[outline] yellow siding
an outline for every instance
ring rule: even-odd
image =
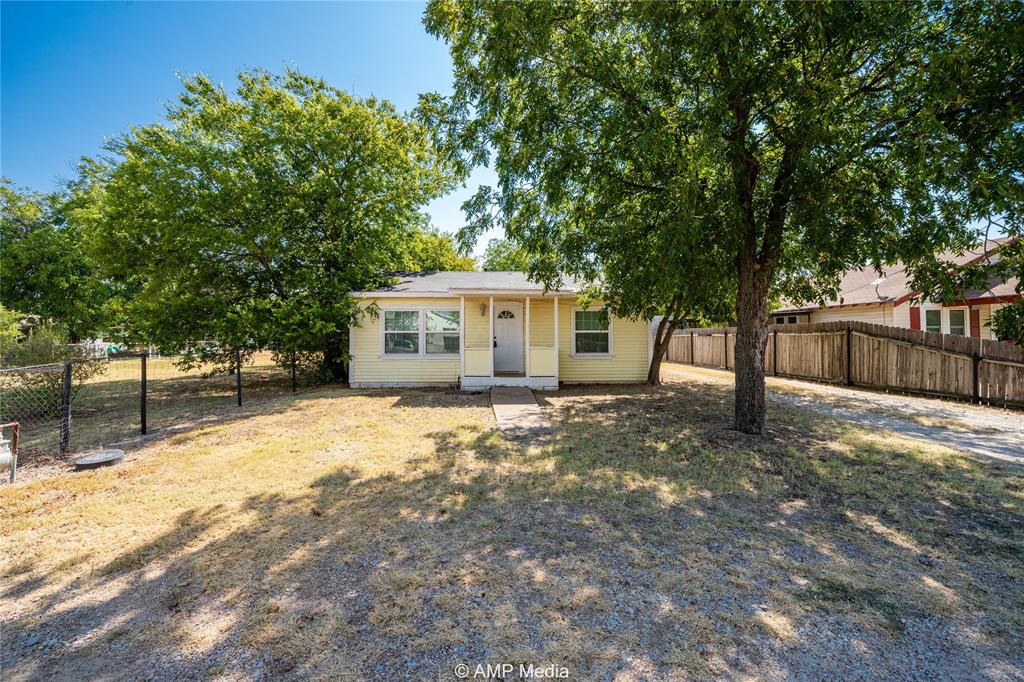
[[[552,300],[536,299],[531,299],[530,308],[530,336],[529,345],[533,347],[554,347],[553,313],[554,309],[554,304]]]
[[[465,349],[465,376],[490,376],[490,349],[484,348],[478,348],[476,349]]]
[[[980,332],[981,338],[994,340],[997,338],[994,330],[991,325],[992,323],[992,315],[1006,304],[984,304],[979,306]]]
[[[572,315],[576,302],[564,298],[559,302],[558,359],[558,379],[567,382],[639,382],[645,380],[648,366],[649,322],[614,318],[612,322],[612,356],[607,358],[573,357]],[[458,382],[462,364],[457,357],[440,359],[431,357],[398,358],[382,356],[382,332],[383,316],[372,317],[365,315],[361,325],[353,329],[353,384],[449,384]],[[465,376],[487,376],[490,372],[490,340],[488,297],[466,297],[464,313]],[[554,301],[532,298],[530,321],[530,367],[532,376],[553,376],[555,369],[554,351],[544,349],[553,346]],[[459,309],[459,297],[446,298],[383,298],[366,300],[364,308],[374,303],[382,310],[432,308]]]
[[[531,376],[555,376],[555,352],[553,348],[531,348],[529,352],[530,362],[530,372]]]
[[[810,319],[811,323],[841,321],[859,321],[876,324],[892,326],[894,322],[893,308],[892,304],[883,304],[881,305],[862,305],[846,307],[839,307],[816,310],[811,313]],[[907,321],[909,327],[909,312],[907,312]]]
[[[910,328],[910,306],[908,302],[904,302],[898,306],[894,306],[892,309],[891,326],[906,328]]]
[[[611,322],[613,355],[609,358],[573,358],[572,319],[573,309],[578,306],[571,300],[562,300],[559,304],[559,380],[566,382],[640,382],[646,379],[648,367],[648,341],[651,322],[642,320],[635,321],[614,317]]]
[[[465,344],[467,348],[490,348],[489,316],[490,312],[488,308],[489,299],[485,297],[474,298],[468,297],[465,300],[465,312],[466,316],[465,327],[466,331]],[[481,315],[481,306],[482,306],[485,314]]]
[[[376,317],[364,314],[360,326],[354,328],[352,348],[354,357],[352,381],[356,383],[387,384],[409,383],[414,384],[450,384],[458,382],[461,362],[458,358],[398,358],[382,356],[381,338],[384,309],[408,309],[424,307],[459,309],[459,298],[381,298],[366,302],[365,308],[375,301],[382,313]]]

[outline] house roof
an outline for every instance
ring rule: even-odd
[[[841,280],[838,295],[821,306],[788,306],[784,305],[772,312],[806,312],[826,308],[860,305],[880,305],[888,303],[898,304],[917,293],[911,286],[910,277],[901,262],[882,268],[881,274],[872,268],[852,270],[845,273]],[[1005,239],[987,240],[985,245],[960,254],[945,251],[938,258],[954,268],[976,262],[1007,240]],[[1016,297],[1017,278],[1012,278],[1004,284],[993,278],[989,288],[983,291],[968,290],[964,292],[964,300],[1012,297]]]
[[[558,290],[546,290],[542,284],[532,281],[526,273],[514,271],[429,271],[427,272],[401,272],[391,273],[395,279],[393,284],[369,291],[353,292],[355,296],[392,297],[467,295],[496,293],[500,294],[519,293],[535,295],[573,295],[579,291],[579,286],[574,280],[565,281]]]

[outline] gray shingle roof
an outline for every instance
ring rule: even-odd
[[[410,272],[392,273],[397,280],[393,285],[377,288],[375,292],[432,293],[447,292],[451,290],[544,290],[543,284],[531,281],[526,273],[513,271],[439,271],[437,272]],[[577,290],[575,281],[563,281],[560,291]]]
[[[910,284],[910,278],[901,262],[884,268],[881,274],[871,268],[847,271],[841,279],[838,297],[825,303],[824,308],[846,305],[857,305],[878,304],[898,301],[915,293]],[[948,263],[952,267],[963,265],[984,256],[986,249],[979,247],[961,254],[945,253],[939,255],[939,259]],[[994,282],[990,292],[965,292],[965,298],[1013,295],[1016,282],[1016,278],[1004,284]],[[791,306],[783,302],[783,306],[772,312],[790,312],[815,310],[820,308],[813,304],[799,307]],[[995,239],[988,242],[989,251],[1005,241],[1005,239]]]

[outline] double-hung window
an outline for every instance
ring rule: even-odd
[[[941,317],[941,310],[936,308],[937,309],[927,309],[924,311],[925,315],[925,330],[929,332],[942,332]]]
[[[604,310],[575,310],[573,319],[574,355],[609,355],[611,351],[610,324],[608,316]]]
[[[431,355],[458,355],[460,346],[460,313],[456,310],[413,309],[415,310],[384,310],[383,315],[383,353],[388,356]]]
[[[967,322],[965,309],[951,309],[948,311],[949,325],[949,334],[957,336],[967,336]]]
[[[460,312],[451,310],[427,310],[426,314],[425,347],[427,354],[459,354],[459,322]]]
[[[419,340],[420,332],[419,325],[420,313],[416,310],[386,310],[384,314],[384,353],[388,355],[419,354],[420,345]]]

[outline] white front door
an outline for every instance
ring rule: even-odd
[[[522,303],[504,302],[495,302],[494,313],[494,372],[523,372],[523,334]]]

